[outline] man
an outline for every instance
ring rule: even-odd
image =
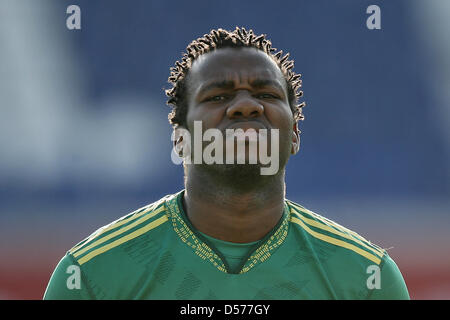
[[[183,129],[191,135],[175,135],[174,147],[185,159],[185,189],[129,214],[100,229],[68,251],[55,269],[45,294],[45,299],[410,299],[400,271],[387,252],[355,233],[285,198],[285,167],[290,156],[299,151],[300,139],[297,121],[303,119],[302,110],[304,103],[297,103],[302,94],[300,75],[293,73],[293,62],[275,50],[264,36],[256,36],[251,32],[237,27],[235,31],[215,30],[191,43],[183,57],[172,70],[169,82],[174,86],[166,92],[173,109],[168,119],[176,130]],[[231,160],[239,158],[237,145],[226,150],[228,132],[240,131],[235,137],[245,146],[245,161],[250,159],[252,141],[258,141],[257,162],[240,164],[235,161],[220,161],[231,153]],[[219,161],[205,163],[207,143],[195,139],[211,129],[218,134],[215,138],[219,143],[211,154]],[[263,174],[262,148],[270,145],[271,157],[276,156],[278,165],[274,173]],[[259,134],[252,137],[251,132]],[[200,133],[197,124],[201,124]]]

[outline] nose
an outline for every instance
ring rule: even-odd
[[[264,106],[255,99],[247,92],[239,92],[233,100],[231,105],[228,108],[226,114],[230,119],[249,118],[256,118],[260,116],[264,113]]]

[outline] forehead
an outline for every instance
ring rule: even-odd
[[[252,79],[267,79],[278,80],[285,87],[284,77],[280,69],[272,58],[271,58],[264,52],[255,48],[247,48],[222,48],[202,55],[195,60],[189,72],[189,83],[198,85],[206,81],[217,80],[229,80],[248,81]]]

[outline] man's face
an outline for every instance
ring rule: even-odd
[[[225,138],[226,129],[253,129],[257,131],[266,128],[269,134],[272,129],[279,129],[279,141],[269,141],[269,143],[279,143],[279,160],[280,168],[284,168],[291,153],[295,153],[298,148],[299,139],[297,129],[289,103],[285,79],[281,71],[274,61],[263,52],[254,48],[223,48],[200,56],[193,64],[187,78],[188,108],[186,119],[187,128],[192,134],[194,126],[194,121],[201,121],[203,132],[211,128],[219,129]]]

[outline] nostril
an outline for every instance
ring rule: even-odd
[[[264,108],[259,102],[253,99],[244,97],[234,101],[227,108],[226,112],[228,117],[233,118],[255,118],[259,116],[264,113]]]

